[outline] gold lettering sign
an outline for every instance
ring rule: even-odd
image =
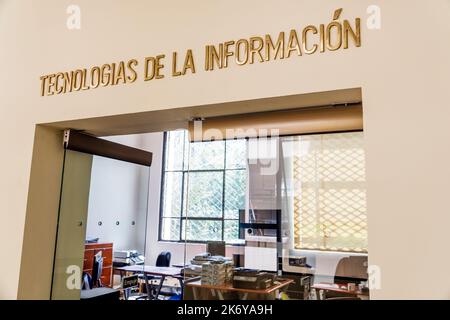
[[[316,26],[310,25],[300,29],[292,29],[287,32],[282,31],[275,37],[269,34],[227,41],[215,45],[209,44],[205,46],[204,55],[204,71],[210,71],[227,68],[234,64],[238,66],[243,66],[249,64],[260,63],[297,57],[319,53],[332,52],[342,49],[348,49],[353,43],[353,47],[361,47],[361,18],[356,18],[353,25],[349,20],[340,20],[343,9],[336,9],[330,23]],[[137,59],[116,62],[65,72],[60,72],[41,76],[40,96],[49,96],[104,87],[128,84],[136,82],[141,74],[143,81],[153,81],[165,78],[165,67],[166,53],[142,58],[142,71],[138,72],[139,63]],[[171,59],[171,77],[178,77],[196,73],[196,65],[193,51],[189,48],[184,54],[176,52],[168,55]]]

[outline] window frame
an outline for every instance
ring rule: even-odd
[[[224,139],[224,165],[223,169],[205,169],[189,170],[185,169],[184,151],[186,146],[185,141],[183,144],[183,159],[182,168],[179,170],[166,170],[166,152],[168,145],[168,131],[165,131],[163,135],[163,149],[161,175],[160,197],[159,212],[158,241],[162,242],[183,243],[192,243],[205,244],[210,240],[191,240],[183,239],[183,234],[184,230],[183,225],[183,221],[191,220],[210,221],[221,221],[221,237],[219,241],[225,241],[227,245],[240,245],[235,243],[231,244],[226,242],[225,237],[225,221],[235,221],[239,222],[239,217],[232,219],[225,217],[225,206],[226,184],[226,173],[236,171],[247,171],[247,167],[241,168],[235,168],[227,169],[227,141]],[[185,197],[185,178],[188,173],[197,173],[201,172],[222,172],[222,198],[221,209],[222,213],[221,217],[186,217],[184,205]],[[164,209],[165,177],[167,172],[181,173],[181,211],[179,216],[173,217],[164,217]],[[178,219],[180,224],[179,229],[179,235],[178,240],[171,240],[163,239],[162,234],[162,229],[163,219]],[[186,130],[184,134],[189,134]]]

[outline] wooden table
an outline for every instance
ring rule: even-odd
[[[161,292],[164,281],[167,277],[171,277],[177,279],[180,283],[181,289],[183,294],[183,280],[184,278],[181,274],[182,268],[172,267],[160,267],[145,265],[134,265],[130,266],[126,266],[114,269],[120,272],[121,276],[125,273],[139,273],[144,275],[145,280],[145,284],[147,292],[147,298],[151,300],[156,300]],[[159,284],[157,285],[155,294],[152,294],[150,286],[149,280],[151,280],[151,276],[155,276],[159,277]]]
[[[342,283],[343,284],[329,283],[319,283],[313,285],[312,288],[318,291],[322,290],[323,291],[328,291],[346,295],[350,296],[354,296],[359,298],[363,300],[365,300],[369,299],[369,292],[367,291],[361,291],[357,288],[356,290],[348,290],[348,284]]]
[[[197,291],[199,289],[207,289],[211,290],[213,296],[218,296],[219,300],[224,300],[223,296],[222,291],[234,292],[243,293],[242,300],[247,300],[248,294],[269,295],[276,295],[282,289],[295,281],[291,279],[278,279],[274,285],[268,288],[264,289],[256,289],[234,288],[231,284],[217,285],[212,285],[202,284],[201,281],[197,281],[186,283],[185,285],[192,288],[193,290],[194,299],[197,300],[198,296]]]

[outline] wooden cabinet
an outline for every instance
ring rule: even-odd
[[[87,272],[92,276],[93,263],[94,255],[101,251],[102,251],[103,263],[103,267],[102,272],[101,279],[103,286],[108,287],[112,287],[112,272],[113,250],[113,243],[88,243],[90,244],[85,244],[85,248],[83,268],[83,272]]]

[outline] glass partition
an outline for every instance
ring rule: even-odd
[[[189,143],[187,132],[181,130],[166,133],[165,143],[160,240],[170,242],[175,263],[183,269],[183,299],[323,299],[334,297],[334,292],[342,290],[344,296],[367,298],[367,228],[365,172],[363,132],[356,132],[201,142]]]
[[[277,277],[278,270],[277,255],[283,249],[279,245],[281,216],[279,191],[273,189],[277,184],[277,167],[270,168],[271,160],[277,161],[278,141],[257,139],[253,140],[241,139],[218,141],[189,143],[186,139],[187,150],[185,154],[188,158],[186,187],[184,197],[184,218],[187,222],[181,226],[185,235],[185,259],[186,271],[185,299],[269,299],[278,298],[282,288],[287,287],[282,279]],[[265,149],[268,143],[269,150]],[[207,215],[209,220],[204,220]]]
[[[285,227],[290,236],[288,241],[283,244],[283,273],[289,275],[296,273],[302,276],[311,275],[310,284],[311,289],[308,298],[319,299],[348,296],[365,299],[369,296],[367,286],[367,220],[364,140],[363,131],[342,133],[321,134],[287,137],[281,137],[281,150],[283,186],[283,208],[287,223]]]
[[[150,168],[118,160],[67,150],[65,156],[52,289],[52,299],[80,299],[97,289],[118,289],[121,298],[131,299],[324,299],[336,296],[336,291],[345,291],[345,295],[367,298],[367,221],[364,140],[362,132],[337,133],[251,139],[225,140],[189,143],[187,130],[165,132],[162,170],[151,174],[162,175],[151,190],[161,187],[161,195],[149,191]],[[152,204],[152,218],[147,224],[148,202]],[[160,234],[148,234],[147,225]]]
[[[122,276],[143,272],[146,249],[146,238],[149,177],[149,167],[75,151],[66,150],[65,155],[56,247],[52,288],[52,299],[77,299],[94,295],[98,288],[111,289],[111,294],[123,297]]]

